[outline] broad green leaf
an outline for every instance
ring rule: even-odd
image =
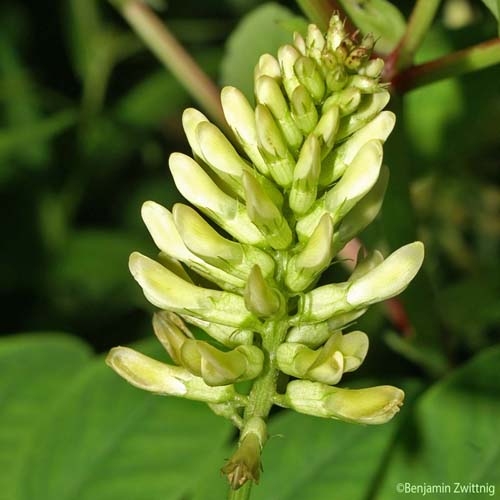
[[[396,485],[400,483],[423,484],[446,484],[463,483],[487,484],[500,486],[500,441],[498,437],[498,424],[500,417],[500,380],[497,369],[500,365],[500,344],[481,353],[426,392],[417,403],[413,417],[414,421],[399,438],[395,452],[391,458],[385,480],[376,498],[381,500],[400,499],[402,494],[396,491]],[[453,494],[453,498],[473,498],[469,494]]]
[[[406,411],[396,416],[392,422],[379,426],[365,426],[307,416],[287,410],[271,420],[269,431],[270,437],[264,450],[263,463],[264,471],[260,485],[251,493],[254,500],[293,500],[297,499],[318,500],[333,498],[354,500],[367,498],[388,451],[395,433],[402,421]],[[407,384],[406,393],[407,407],[418,389],[418,385],[412,382]],[[368,386],[373,384],[362,384]]]
[[[226,47],[226,52],[221,65],[221,80],[224,85],[232,85],[240,89],[249,99],[253,101],[253,70],[260,56],[265,53],[275,54],[280,46],[287,43],[291,43],[292,35],[286,28],[284,23],[292,21],[296,24],[296,16],[289,10],[275,3],[266,3],[246,15],[229,38]]]
[[[34,450],[33,443],[46,415],[64,393],[65,383],[77,375],[89,358],[89,351],[85,344],[74,338],[61,334],[39,333],[33,334],[19,334],[2,338],[0,342],[0,482],[1,499],[16,500],[20,498],[20,488],[28,471],[26,467],[28,458]]]
[[[30,459],[26,465],[20,486],[19,495],[11,500],[111,500],[122,499],[145,500],[180,500],[202,487],[209,491],[219,480],[219,469],[223,457],[222,446],[227,440],[231,427],[225,420],[212,414],[204,404],[179,399],[160,397],[140,390],[129,385],[106,366],[102,357],[98,357],[84,368],[75,379],[60,382],[66,391],[33,441]],[[143,344],[137,348],[159,359],[166,358],[155,340],[147,346]],[[205,485],[198,484],[198,478],[204,478]]]
[[[403,16],[396,6],[387,0],[339,0],[339,2],[346,12],[354,24],[363,34],[372,33],[377,41],[376,46],[376,51],[381,54],[385,55],[391,52],[396,46],[401,39],[406,29],[406,23]]]

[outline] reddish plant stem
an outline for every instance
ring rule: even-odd
[[[432,61],[411,67],[404,71],[393,76],[391,83],[392,88],[399,93],[404,93],[415,88],[447,78],[457,76],[482,69],[500,63],[500,38],[496,38],[453,53]]]

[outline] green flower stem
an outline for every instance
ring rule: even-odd
[[[249,400],[244,413],[244,424],[254,417],[259,417],[266,419],[274,403],[277,381],[279,373],[276,360],[276,352],[279,346],[284,340],[288,327],[288,321],[285,319],[279,319],[274,321],[269,321],[265,326],[262,336],[262,348],[265,354],[265,362],[263,370],[261,374],[255,381],[249,395]],[[246,500],[249,498],[253,482],[248,480],[242,487],[237,490],[229,490],[228,500]]]
[[[395,76],[392,82],[393,88],[400,93],[406,92],[412,89],[444,79],[457,76],[489,67],[494,65],[500,63],[500,38],[496,38],[454,53],[444,56],[436,60],[412,67]]]
[[[223,114],[219,96],[219,89],[180,44],[168,29],[149,7],[139,0],[110,0],[117,8],[146,44],[160,60],[175,76],[195,99],[227,134],[231,134]]]
[[[245,411],[245,421],[256,416],[263,418],[267,417],[273,404],[273,398],[276,391],[276,384],[279,371],[276,361],[276,352],[279,346],[284,340],[288,326],[288,321],[278,320],[269,322],[265,327],[263,335],[263,343],[262,347],[266,355],[266,359],[263,371],[260,376],[256,379],[249,396],[249,401]]]
[[[417,0],[409,20],[406,31],[403,37],[395,51],[395,60],[393,64],[394,69],[399,71],[407,68],[412,64],[414,57],[422,42],[435,16],[441,0]]]

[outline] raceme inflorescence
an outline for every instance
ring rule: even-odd
[[[237,88],[225,87],[221,93],[223,111],[234,136],[229,139],[197,109],[186,109],[182,121],[194,158],[174,152],[168,161],[177,189],[195,208],[178,202],[171,211],[150,200],[143,205],[142,217],[160,251],[157,261],[135,252],[130,256],[130,270],[150,302],[160,309],[153,317],[154,332],[171,357],[172,364],[162,363],[124,346],[111,349],[106,362],[132,385],[158,394],[182,397],[207,403],[215,413],[231,420],[240,430],[239,447],[223,468],[234,490],[249,480],[259,481],[260,457],[266,438],[266,418],[274,404],[306,414],[364,424],[383,424],[392,418],[402,404],[405,393],[392,385],[353,390],[336,386],[346,373],[358,369],[367,354],[369,340],[364,331],[343,332],[372,305],[403,292],[423,262],[424,248],[418,241],[397,250],[384,260],[380,251],[361,252],[350,278],[344,282],[315,286],[324,271],[329,268],[341,249],[375,219],[380,210],[388,180],[388,168],[382,165],[383,144],[394,127],[395,114],[384,110],[390,95],[379,81],[384,61],[372,57],[373,38],[348,36],[338,16],[333,15],[326,36],[314,25],[310,25],[305,38],[296,33],[292,44],[280,47],[276,58],[264,53],[255,69],[255,110]],[[202,329],[213,341],[198,340],[193,332]],[[278,392],[278,377],[292,379]],[[251,390],[241,390],[243,381],[251,381]]]

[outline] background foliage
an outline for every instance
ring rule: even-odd
[[[179,82],[160,66],[107,2],[94,0],[66,0],[51,5],[5,0],[0,8],[0,185],[2,237],[0,268],[2,312],[0,351],[0,491],[6,500],[222,499],[225,485],[217,473],[236,435],[228,424],[200,404],[156,397],[129,387],[104,365],[101,354],[114,345],[135,342],[158,358],[166,357],[151,337],[150,310],[126,268],[130,251],[155,252],[139,216],[140,205],[148,198],[167,206],[179,199],[165,164],[170,151],[188,151],[179,120],[183,108],[193,103]],[[499,66],[411,91],[399,105],[397,129],[386,148],[392,179],[383,215],[363,236],[364,244],[389,249],[418,235],[428,247],[423,278],[409,289],[404,300],[417,333],[407,338],[386,318],[383,307],[373,309],[358,325],[370,335],[371,347],[366,365],[348,380],[352,386],[367,380],[404,385],[408,394],[404,411],[391,424],[372,429],[280,411],[271,418],[272,438],[265,449],[263,482],[254,492],[255,499],[398,498],[396,483],[488,482],[500,488],[500,449],[496,428],[500,413],[500,338],[500,139],[500,70]],[[306,24],[294,2],[266,4],[259,0],[186,0],[167,4],[161,15],[203,68],[221,84],[235,84],[250,95],[253,66],[259,54],[274,51]],[[416,60],[425,61],[495,36],[498,28],[490,11],[479,1],[446,0]],[[400,35],[410,3],[392,2],[401,9],[382,43],[390,46]],[[484,2],[498,16],[496,1]]]

